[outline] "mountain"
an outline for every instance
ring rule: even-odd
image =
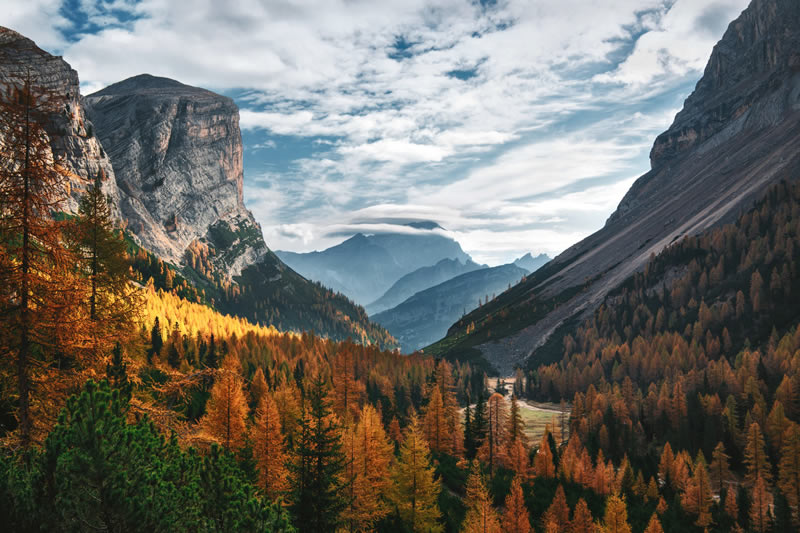
[[[769,185],[800,176],[800,35],[800,4],[795,0],[754,0],[738,19],[731,23],[720,42],[716,45],[702,77],[668,130],[657,137],[651,152],[651,170],[637,180],[602,229],[565,251],[522,283],[454,324],[444,340],[427,350],[439,355],[481,361],[505,373],[533,354],[557,331],[564,331],[590,314],[607,294],[635,272],[642,270],[649,257],[676,241],[731,221],[763,194]],[[467,334],[467,327],[474,323],[476,328]]]
[[[551,260],[549,256],[545,254],[540,254],[534,257],[530,253],[526,253],[525,255],[515,260],[513,264],[530,272],[530,273],[534,272]]]
[[[479,306],[481,302],[506,290],[528,274],[528,271],[512,264],[497,267],[483,268],[465,273],[440,284],[417,293],[393,308],[370,316],[372,320],[386,328],[400,343],[403,351],[415,351],[443,337],[451,324],[466,313]]]
[[[144,283],[150,277],[167,278],[164,289],[187,292],[185,287],[172,286],[172,278],[190,284],[203,301],[221,311],[284,330],[309,330],[336,339],[350,338],[392,348],[395,343],[385,330],[370,322],[363,308],[289,269],[266,246],[260,228],[243,203],[242,147],[238,109],[231,99],[169,79],[140,74],[82,98],[80,94],[78,73],[61,58],[51,55],[18,33],[0,26],[0,83],[20,85],[29,72],[33,85],[48,90],[61,110],[45,124],[53,154],[69,172],[69,198],[62,209],[75,213],[78,199],[100,170],[104,173],[103,189],[111,199],[113,209],[143,260],[134,260]]]
[[[444,282],[459,275],[486,267],[469,260],[463,262],[458,259],[452,259],[446,258],[431,266],[422,267],[402,277],[397,281],[378,299],[366,306],[367,314],[372,315],[394,307],[416,293]]]
[[[51,140],[50,144],[55,158],[60,159],[68,171],[70,192],[66,208],[72,211],[77,210],[77,201],[80,196],[93,181],[99,171],[103,171],[106,178],[103,182],[103,190],[118,205],[119,193],[110,160],[94,133],[94,127],[84,109],[80,94],[78,74],[64,60],[41,49],[31,40],[10,29],[0,26],[0,83],[4,89],[11,84],[21,85],[29,72],[37,87],[51,92],[62,112],[52,115],[45,127]]]
[[[317,281],[330,288],[346,295],[358,303],[365,305],[373,302],[379,298],[401,277],[423,267],[434,265],[443,259],[455,259],[465,263],[471,260],[456,241],[441,234],[442,228],[436,223],[423,221],[406,224],[412,230],[408,233],[383,233],[368,235],[359,233],[339,244],[323,251],[304,253],[275,251],[279,258],[296,271],[309,279]]]

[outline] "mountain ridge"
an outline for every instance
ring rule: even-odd
[[[454,324],[445,340],[429,348],[433,353],[453,358],[480,359],[501,372],[508,372],[542,347],[558,328],[593,311],[608,293],[645,265],[650,256],[686,235],[692,235],[733,220],[742,210],[750,206],[770,184],[797,178],[800,173],[800,155],[795,147],[800,145],[800,53],[800,4],[791,0],[755,1],[729,26],[721,41],[716,45],[702,77],[670,128],[656,139],[651,153],[652,169],[637,180],[601,229],[563,252],[525,282]],[[467,336],[466,327],[474,321],[476,329]]]

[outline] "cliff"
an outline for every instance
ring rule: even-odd
[[[52,55],[41,49],[31,40],[10,29],[0,26],[0,86],[3,90],[12,85],[21,86],[29,74],[31,84],[53,93],[58,100],[57,105],[61,111],[51,116],[46,127],[54,157],[60,159],[70,173],[69,198],[64,208],[69,211],[77,210],[77,200],[101,169],[105,173],[104,190],[116,204],[120,200],[111,162],[96,136],[93,125],[86,114],[81,101],[78,74],[61,57]]]
[[[701,80],[670,128],[656,139],[651,154],[652,170],[637,180],[603,228],[565,251],[525,281],[450,327],[447,338],[430,349],[435,353],[487,362],[500,372],[507,372],[533,355],[558,331],[561,335],[591,313],[611,291],[644,266],[650,257],[685,236],[698,234],[710,228],[730,221],[760,198],[770,184],[800,177],[800,24],[800,4],[795,0],[755,0],[728,28],[720,42],[715,47]],[[472,334],[465,334],[468,323],[477,324]]]
[[[243,203],[242,141],[238,123],[238,108],[231,99],[203,89],[187,86],[176,81],[144,74],[114,84],[83,99],[88,114],[112,162],[121,194],[120,210],[129,228],[139,239],[142,245],[168,261],[179,264],[190,244],[197,239],[213,240],[210,231],[215,228],[245,235],[257,228],[257,224]],[[239,247],[232,241],[216,247],[218,261],[223,261],[231,275],[238,275],[244,267],[257,261],[266,251],[266,246],[260,238]]]

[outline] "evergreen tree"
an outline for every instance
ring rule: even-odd
[[[124,360],[121,346],[118,341],[113,348],[111,361],[106,365],[106,376],[112,388],[119,389],[124,396],[130,397],[132,390],[132,383],[129,381],[127,371],[127,364]]]
[[[346,491],[342,480],[346,463],[346,459],[342,451],[341,428],[331,409],[328,386],[324,378],[318,374],[308,386],[296,438],[293,461],[290,465],[291,479],[291,508],[297,529],[302,532],[334,531],[341,523],[341,513],[347,507]]]
[[[147,353],[147,357],[148,363],[151,363],[153,356],[160,356],[164,341],[162,335],[159,317],[156,317],[150,334],[151,346]]]
[[[441,490],[440,481],[434,478],[434,472],[430,462],[430,452],[416,416],[412,415],[404,440],[400,448],[399,455],[392,470],[392,485],[388,494],[389,500],[398,516],[408,529],[416,533],[441,532],[443,528],[439,522],[441,515],[437,502]]]

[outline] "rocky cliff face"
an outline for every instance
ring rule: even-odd
[[[144,74],[122,81],[85,97],[82,101],[111,160],[121,193],[120,202],[121,214],[144,247],[176,264],[183,260],[186,249],[195,240],[213,240],[213,234],[231,234],[232,238],[222,247],[217,243],[218,259],[224,262],[231,275],[238,275],[244,267],[257,261],[267,251],[257,224],[243,203],[242,141],[238,123],[238,109],[231,99],[203,89],[187,86],[176,81]],[[257,233],[258,239],[246,238]],[[236,246],[247,239],[246,246]]]
[[[68,211],[76,211],[78,199],[101,169],[105,174],[103,188],[116,204],[119,198],[112,166],[95,134],[93,125],[87,117],[80,98],[78,74],[61,57],[53,56],[39,48],[33,41],[12,30],[0,26],[0,86],[4,90],[11,85],[21,86],[29,73],[31,84],[52,92],[58,100],[59,112],[51,116],[46,128],[50,136],[54,156],[61,159],[70,174],[69,199],[63,207]]]
[[[565,251],[522,284],[454,325],[448,333],[449,355],[469,354],[474,357],[476,348],[498,371],[505,372],[537,351],[559,328],[594,311],[610,291],[644,266],[651,255],[687,235],[695,235],[711,227],[733,220],[742,210],[749,208],[771,183],[800,178],[800,52],[800,3],[795,0],[755,0],[730,26],[714,50],[701,80],[668,131],[656,138],[651,154],[652,170],[638,179],[602,229]],[[502,323],[508,324],[502,339],[485,342],[488,331]],[[477,331],[472,336],[464,335],[466,324],[475,321]]]

